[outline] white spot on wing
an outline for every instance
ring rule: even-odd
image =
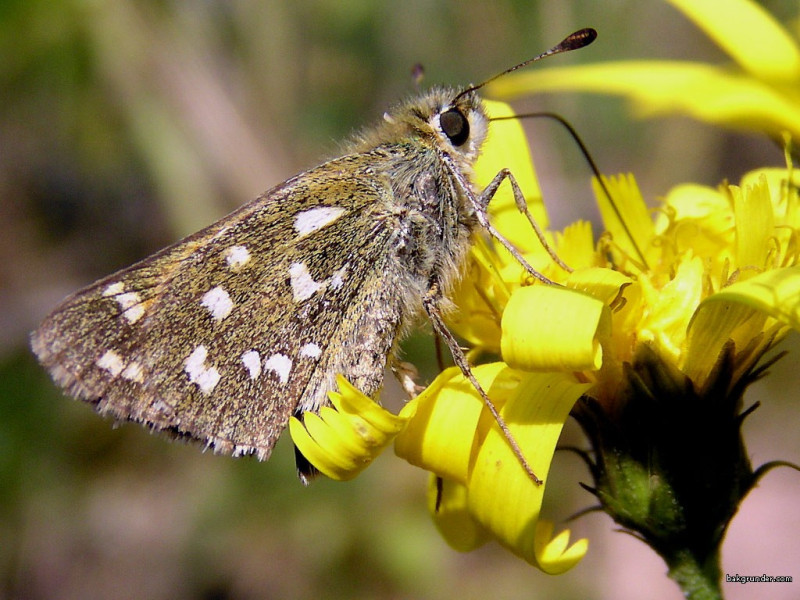
[[[272,355],[264,361],[264,368],[277,374],[279,380],[282,384],[286,384],[288,381],[292,366],[292,360],[287,356],[279,353]]]
[[[207,308],[215,320],[221,321],[230,314],[234,304],[226,290],[220,286],[217,286],[205,293],[200,303]]]
[[[137,362],[133,361],[125,367],[121,374],[123,378],[124,378],[137,383],[143,383],[143,373],[141,365]]]
[[[107,371],[115,378],[122,372],[125,366],[121,356],[114,351],[108,350],[96,362],[97,366]]]
[[[226,249],[224,253],[226,262],[231,270],[237,271],[250,261],[251,257],[247,247],[240,245],[232,246]]]
[[[344,277],[347,271],[347,264],[334,273],[330,280],[330,284],[334,289],[338,289],[343,285],[344,281]]]
[[[314,359],[318,358],[321,354],[321,350],[320,346],[315,343],[307,343],[301,347],[300,351],[300,355],[303,356]]]
[[[137,292],[130,292],[124,293],[125,286],[123,282],[116,282],[107,286],[101,294],[105,297],[109,297],[114,296],[122,311],[125,318],[132,324],[136,323],[144,314],[145,310],[141,297]]]
[[[292,263],[289,268],[293,297],[296,302],[301,302],[308,299],[324,286],[325,282],[315,282],[311,276],[305,263]]]
[[[132,324],[136,323],[144,314],[144,306],[141,304],[142,300],[140,295],[136,292],[128,292],[126,293],[118,294],[115,298],[123,312],[124,317]]]
[[[103,291],[103,296],[111,296],[122,293],[124,290],[124,283],[120,282],[115,283],[111,284]]]
[[[321,206],[298,213],[295,217],[294,223],[294,227],[300,237],[307,235],[337,220],[346,210],[335,206]]]
[[[203,345],[198,345],[189,357],[184,361],[184,369],[189,377],[190,382],[197,384],[201,391],[207,394],[211,392],[220,380],[220,375],[216,368],[212,367],[206,366],[207,348]]]
[[[241,358],[244,365],[249,372],[250,378],[254,379],[258,378],[261,372],[261,361],[259,353],[255,350],[251,350],[244,353]]]

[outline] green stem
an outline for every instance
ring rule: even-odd
[[[687,600],[721,600],[723,596],[720,585],[721,577],[721,572],[719,564],[719,554],[715,553],[704,562],[700,562],[694,554],[687,550],[678,550],[670,556],[663,556],[669,566],[669,577],[678,584]]]

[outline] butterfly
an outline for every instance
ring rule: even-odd
[[[486,206],[500,184],[509,178],[519,199],[523,198],[510,173],[503,170],[485,190],[477,190],[470,176],[490,123],[477,90],[490,80],[462,90],[436,88],[391,109],[378,124],[352,139],[340,156],[290,178],[214,224],[129,267],[100,280],[65,299],[31,335],[31,348],[59,386],[114,419],[135,421],[180,438],[196,439],[216,452],[267,459],[291,416],[320,410],[340,373],[369,397],[379,393],[386,369],[395,360],[399,339],[425,314],[450,348],[457,364],[480,392],[513,446],[505,424],[471,373],[466,357],[442,319],[446,297],[459,277],[474,234],[485,229],[524,263],[520,254],[490,225]],[[577,31],[549,51],[500,74],[504,74],[540,58],[587,45],[597,36],[593,29]],[[313,475],[313,468],[299,457],[298,470],[304,481]],[[517,448],[517,456],[537,480]]]

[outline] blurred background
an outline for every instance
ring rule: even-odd
[[[351,1],[2,0],[0,8],[0,598],[516,598],[642,598],[680,598],[659,559],[635,539],[617,532],[609,517],[595,512],[570,524],[577,536],[590,536],[590,554],[574,571],[556,578],[542,574],[493,544],[464,556],[448,548],[430,523],[424,500],[426,474],[387,454],[355,481],[344,485],[321,479],[306,490],[296,480],[290,442],[285,438],[269,463],[215,456],[153,435],[135,425],[117,427],[58,392],[27,350],[27,334],[63,296],[204,226],[286,178],[333,155],[347,134],[377,120],[389,105],[413,91],[411,66],[422,61],[428,83],[474,83],[549,47],[574,29],[592,25],[601,35],[591,48],[553,59],[553,64],[648,58],[725,62],[726,57],[674,8],[659,0],[466,1]],[[515,105],[520,111],[548,109],[561,113],[581,133],[603,172],[632,171],[650,201],[684,180],[716,185],[761,165],[782,165],[782,152],[759,135],[728,132],[681,118],[634,122],[621,100],[587,95],[526,98]],[[723,568],[727,573],[800,575],[799,475],[785,469],[772,472],[745,502],[725,541]],[[764,403],[745,423],[754,464],[776,459],[799,460],[796,335],[782,345],[792,351],[746,398]],[[555,226],[594,215],[588,172],[574,144],[553,123],[527,122],[537,168]],[[590,478],[575,456],[559,453],[549,483],[547,513],[558,521],[593,503],[577,483]],[[797,583],[726,585],[727,598],[797,598]],[[432,340],[423,327],[405,346],[407,358],[432,377]],[[763,2],[784,23],[797,18],[797,1]],[[581,444],[578,428],[568,422],[563,443]]]

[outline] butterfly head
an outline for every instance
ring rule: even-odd
[[[477,157],[488,130],[488,117],[480,97],[474,92],[463,94],[456,90],[445,88],[434,88],[399,105],[384,114],[382,124],[358,138],[361,146],[377,147],[386,144],[405,144],[445,153],[457,160],[472,164]]]

